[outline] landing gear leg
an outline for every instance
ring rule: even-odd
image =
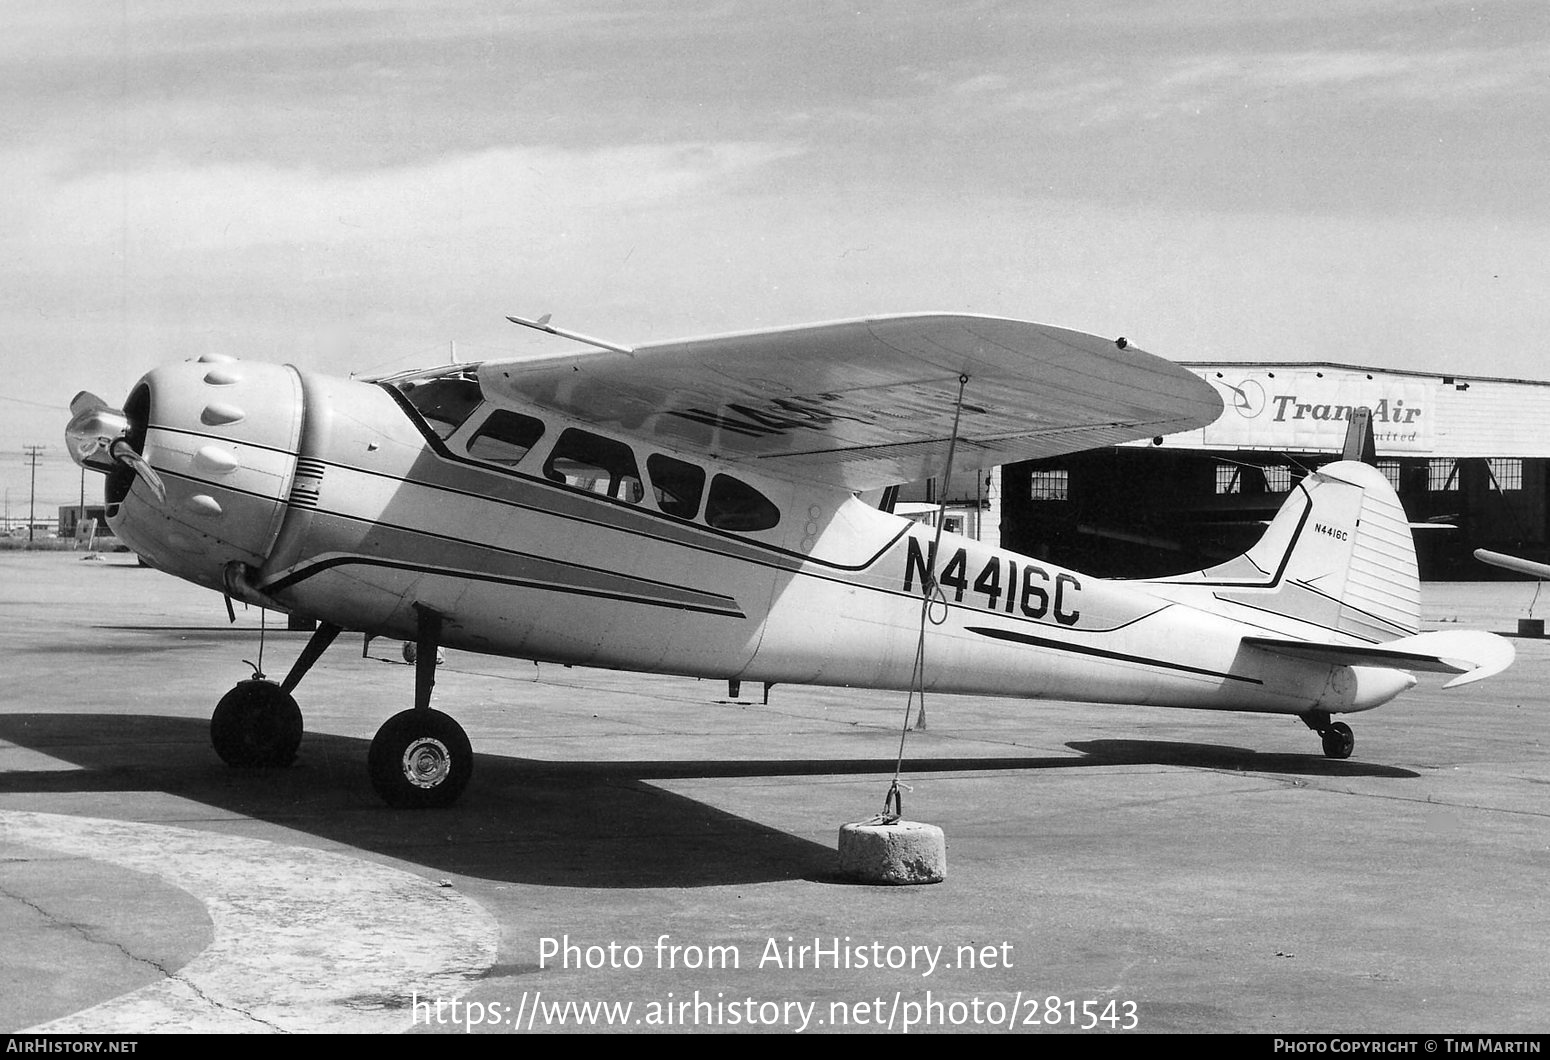
[[[294,759],[303,735],[302,715],[291,693],[341,630],[332,624],[320,623],[283,682],[277,685],[256,672],[253,678],[240,682],[220,700],[211,718],[211,741],[218,756],[229,765],[237,767],[269,767],[290,765]]]
[[[450,806],[457,800],[471,777],[473,752],[465,732],[452,717],[430,708],[442,619],[439,613],[418,603],[414,605],[417,617],[415,665],[415,706],[390,718],[375,735],[369,751],[369,772],[375,790],[390,805],[397,808],[429,808]]]
[[[1350,757],[1354,749],[1355,742],[1354,733],[1350,726],[1342,722],[1332,722],[1328,712],[1320,711],[1313,711],[1303,717],[1304,723],[1320,735],[1325,756],[1334,759],[1345,759]]]

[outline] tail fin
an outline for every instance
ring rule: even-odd
[[[1385,476],[1370,464],[1342,460],[1310,473],[1293,491],[1257,544],[1241,557],[1193,574],[1150,581],[1157,586],[1208,586],[1216,600],[1344,633],[1372,643],[1413,635],[1419,628],[1419,583],[1413,542],[1406,514]]]

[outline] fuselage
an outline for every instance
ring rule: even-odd
[[[478,652],[642,671],[761,681],[905,689],[912,686],[920,648],[924,688],[945,692],[1293,713],[1355,711],[1378,705],[1414,683],[1400,671],[1301,662],[1242,645],[1246,634],[1299,635],[1295,620],[1268,614],[1250,624],[1140,583],[1104,581],[881,512],[844,490],[769,477],[747,462],[723,463],[713,452],[679,452],[562,417],[542,406],[487,401],[471,376],[456,367],[368,384],[249,361],[170,365],[146,376],[125,408],[144,427],[139,447],[168,486],[161,502],[124,469],[109,475],[110,521],[118,535],[158,567],[222,592],[380,635],[414,637],[416,604],[441,614],[444,644]]]

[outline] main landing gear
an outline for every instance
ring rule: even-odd
[[[240,767],[283,767],[291,764],[300,745],[303,729],[302,715],[291,693],[306,673],[341,631],[340,627],[322,622],[318,627],[283,682],[278,684],[268,680],[255,668],[254,677],[238,684],[219,701],[211,720],[211,740],[217,755],[229,765]]]
[[[1334,759],[1345,759],[1350,757],[1354,749],[1355,743],[1354,733],[1350,726],[1342,722],[1332,722],[1328,712],[1320,711],[1313,711],[1301,717],[1307,726],[1317,732],[1321,738],[1324,756]]]
[[[368,771],[374,788],[388,804],[397,808],[427,808],[449,806],[458,799],[471,777],[473,758],[470,741],[461,726],[450,716],[430,708],[441,627],[441,614],[417,603],[415,706],[391,717],[374,736],[368,755]],[[238,684],[219,701],[211,720],[212,745],[223,761],[232,766],[287,766],[293,761],[302,739],[302,714],[290,693],[341,631],[340,627],[321,622],[283,682],[277,684],[259,675]]]

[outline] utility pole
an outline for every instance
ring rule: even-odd
[[[31,467],[31,478],[29,494],[29,506],[28,539],[30,545],[34,539],[35,509],[35,490],[36,468],[41,452],[47,446],[37,445],[23,446],[24,454],[28,457]]]
[[[80,532],[84,518],[84,478],[85,466],[83,462],[80,468],[80,497],[72,534],[73,539],[72,550],[80,548]]]

